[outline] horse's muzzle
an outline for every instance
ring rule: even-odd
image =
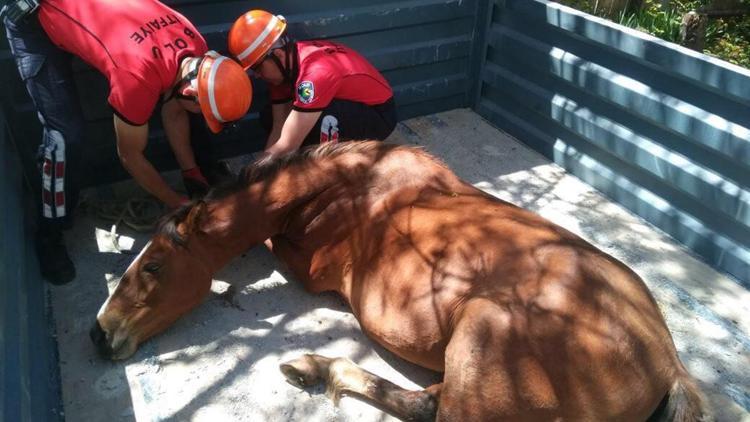
[[[107,342],[106,334],[101,327],[98,320],[96,320],[90,331],[90,337],[92,341],[97,348],[98,351],[101,356],[107,359],[111,359],[113,354],[113,350],[111,346]]]

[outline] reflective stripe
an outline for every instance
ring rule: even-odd
[[[215,80],[216,74],[220,65],[223,61],[228,59],[225,57],[221,56],[213,62],[210,70],[207,83],[208,83],[207,89],[208,89],[209,104],[213,115],[219,122],[225,122],[225,119],[221,115],[218,109],[215,97]]]
[[[50,130],[50,136],[53,140],[55,145],[55,165],[53,166],[55,195],[53,198],[57,217],[64,217],[66,213],[65,210],[65,168],[66,164],[65,155],[65,142],[61,132],[54,130]]]
[[[243,52],[238,55],[238,60],[243,60],[253,52],[269,35],[277,25],[279,20],[275,15],[271,19],[261,34],[255,39],[251,45],[246,48]]]
[[[46,190],[52,190],[52,185],[51,181],[52,179],[52,170],[53,164],[52,155],[52,151],[49,146],[44,146],[44,159],[42,180],[43,188]]]
[[[44,159],[42,171],[42,188],[43,216],[46,218],[64,217],[66,213],[65,206],[65,142],[61,132],[54,130],[46,130],[44,134]]]

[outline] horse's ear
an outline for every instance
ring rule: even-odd
[[[197,201],[191,208],[186,218],[178,227],[179,236],[186,237],[195,232],[198,231],[201,222],[206,212],[207,207],[205,201]]]

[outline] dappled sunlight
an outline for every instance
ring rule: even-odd
[[[418,388],[409,378],[428,379],[431,372],[403,364],[393,365],[393,357],[366,337],[353,316],[339,298],[329,294],[311,295],[304,291],[296,280],[290,278],[272,255],[260,246],[235,259],[213,278],[212,291],[203,303],[160,335],[145,342],[132,358],[121,362],[103,361],[96,353],[87,334],[93,317],[105,299],[114,289],[122,273],[135,256],[93,252],[98,247],[92,236],[90,241],[75,244],[72,253],[79,257],[87,253],[88,265],[81,266],[81,277],[90,280],[65,291],[59,288],[55,299],[58,331],[61,335],[61,366],[67,416],[79,420],[100,420],[103,414],[113,420],[139,420],[145,417],[167,420],[208,420],[219,415],[230,420],[329,420],[352,414],[360,415],[364,422],[394,419],[355,399],[344,399],[339,410],[332,405],[321,388],[302,390],[288,384],[278,368],[279,363],[308,352],[348,357],[407,386]],[[222,296],[230,285],[235,287],[234,300],[242,310],[229,304]],[[140,251],[148,240],[148,235],[134,233],[136,251]],[[82,227],[90,227],[94,220],[86,217],[78,224]]]
[[[714,403],[714,407],[717,414],[717,420],[733,420],[738,412],[743,412],[737,405],[748,405],[746,393],[741,393],[750,382],[746,369],[750,361],[750,339],[731,322],[718,318],[694,299],[688,299],[685,293],[663,281],[652,286],[652,290],[664,314],[673,336],[681,358],[686,367],[698,380]]]
[[[162,333],[146,341],[131,359],[120,363],[100,360],[85,333],[94,315],[134,256],[95,252],[102,261],[82,270],[91,282],[76,289],[56,291],[56,312],[61,312],[57,330],[76,330],[61,347],[61,359],[74,364],[61,364],[70,415],[87,417],[94,402],[117,410],[107,410],[110,419],[211,420],[266,421],[286,420],[325,421],[333,420],[390,421],[394,418],[354,398],[344,398],[337,409],[326,396],[324,386],[301,389],[287,383],[278,365],[307,353],[349,358],[366,369],[402,386],[416,391],[441,380],[440,375],[405,361],[370,339],[345,301],[332,292],[311,294],[289,268],[261,245],[241,253],[213,276],[211,291],[203,302]],[[750,380],[743,369],[748,364],[749,292],[688,255],[682,247],[566,172],[490,126],[466,109],[400,123],[407,129],[395,134],[395,143],[418,144],[439,155],[456,173],[477,187],[513,204],[532,210],[580,236],[626,264],[643,277],[665,317],[683,361],[709,393],[713,403],[726,396],[739,403]],[[440,319],[442,295],[449,296],[470,279],[486,276],[491,250],[471,241],[483,228],[480,212],[463,234],[454,232],[447,221],[435,221],[435,241],[419,243],[420,223],[441,207],[437,205],[410,207],[410,217],[396,227],[401,243],[389,244],[393,255],[365,246],[390,240],[367,234],[363,225],[355,227],[354,239],[362,245],[357,252],[369,257],[371,266],[413,253],[419,263],[400,275],[415,280],[426,274],[429,286],[422,292],[395,285],[397,300],[369,301],[367,310],[384,322],[416,303],[426,303]],[[589,362],[605,362],[613,343],[640,330],[659,331],[658,320],[648,317],[631,326],[604,300],[590,311],[598,317],[584,318],[565,309],[566,299],[578,300],[597,291],[597,280],[582,290],[571,281],[543,291],[509,289],[501,294],[507,299],[535,296],[510,319],[518,323],[539,318],[536,330],[548,330],[555,355],[583,369]],[[523,361],[518,368],[568,382],[586,375],[584,371]],[[635,295],[615,304],[618,313],[636,314],[649,307],[649,302],[624,285],[621,292]],[[601,375],[581,389],[592,405],[603,389],[617,386],[621,378]],[[409,318],[414,326],[406,327],[393,320],[400,333],[432,331],[431,318]],[[583,356],[574,357],[569,340],[595,343]],[[647,379],[653,367],[634,365],[626,377]],[[80,257],[97,247],[89,237],[73,251]],[[353,203],[332,208],[336,215],[356,211]],[[135,234],[135,250],[142,249],[149,236]],[[311,181],[302,179],[289,182],[296,189],[303,189]],[[351,299],[356,308],[367,292],[355,292]],[[739,414],[731,404],[726,407],[724,416]],[[528,236],[538,227],[524,222]],[[582,257],[560,255],[565,263]],[[382,212],[397,213],[402,209],[395,206]],[[485,341],[499,341],[502,336],[487,336]],[[446,201],[456,198],[446,191]]]
[[[135,239],[125,235],[117,234],[115,225],[109,230],[105,230],[96,226],[94,229],[94,237],[96,240],[99,253],[116,253],[120,254],[125,253],[130,253],[135,243]]]
[[[613,203],[578,179],[566,173],[554,163],[478,181],[476,186],[501,198],[537,212],[561,226],[578,234],[624,262],[639,273],[654,294],[672,332],[680,355],[688,367],[709,391],[712,400],[723,403],[723,420],[732,420],[734,412],[743,412],[732,402],[747,403],[746,393],[739,393],[750,381],[744,369],[750,361],[750,346],[744,339],[750,331],[750,292],[693,257],[680,245],[619,205]],[[671,208],[665,203],[651,202],[666,213]],[[686,307],[687,297],[692,297],[695,305]],[[726,403],[717,397],[733,397]]]
[[[570,82],[581,88],[624,107],[630,112],[640,115],[645,119],[666,125],[679,133],[688,136],[698,130],[708,131],[715,130],[718,135],[700,140],[706,145],[726,154],[732,154],[731,142],[739,142],[750,137],[750,129],[729,121],[722,117],[666,93],[657,90],[639,81],[582,58],[557,47],[550,47],[550,71],[562,79]],[[555,116],[555,106],[559,107],[561,100],[565,98],[563,94],[555,92],[550,101],[552,112],[550,117],[561,120],[560,116]],[[595,143],[596,138],[589,138]],[[573,99],[565,99],[574,103]]]
[[[138,414],[156,415],[164,419],[190,419],[202,417],[204,406],[213,407],[213,412],[223,412],[234,420],[280,420],[288,418],[299,420],[309,418],[314,420],[330,418],[339,413],[319,390],[303,391],[287,384],[278,368],[279,363],[312,351],[333,356],[342,354],[356,361],[376,361],[376,368],[382,366],[369,341],[362,333],[354,317],[331,295],[310,296],[295,283],[290,285],[278,272],[269,277],[256,281],[237,294],[237,302],[245,311],[238,311],[226,307],[212,298],[158,338],[148,356],[128,366],[129,382],[143,402],[134,404]],[[230,407],[212,405],[226,400],[238,404]],[[164,348],[177,347],[176,341],[183,344],[181,349],[159,353]],[[248,263],[237,267],[234,272],[249,270]],[[367,407],[358,403],[354,408],[360,412]]]
[[[119,276],[111,273],[106,273],[105,276],[106,283],[108,291],[108,294],[112,295],[112,293],[115,289],[119,280]]]
[[[631,214],[618,205],[612,203],[572,176],[559,177],[556,181],[546,178],[555,185],[547,190],[547,196],[532,202],[527,201],[534,197],[527,193],[539,188],[544,182],[539,167],[526,172],[504,176],[493,183],[480,181],[477,186],[510,201],[534,210],[560,225],[582,236],[632,266],[643,275],[647,284],[651,285],[649,275],[658,273],[676,281],[691,282],[690,289],[692,294],[712,304],[712,309],[726,318],[734,319],[742,326],[744,319],[740,317],[748,311],[750,294],[740,286],[722,281],[723,277],[694,260],[689,267],[683,258],[685,250]],[[750,324],[744,322],[744,330],[750,333]],[[553,172],[547,169],[546,174]],[[508,187],[502,189],[503,184]]]
[[[272,290],[280,287],[285,285],[289,283],[282,274],[275,270],[266,279],[260,280],[253,284],[249,284],[243,289],[243,293],[249,294],[250,293],[260,293],[267,290]]]

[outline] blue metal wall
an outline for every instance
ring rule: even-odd
[[[61,420],[61,405],[59,397],[59,381],[56,356],[44,287],[26,228],[24,216],[28,207],[24,199],[25,186],[14,146],[9,139],[4,117],[0,112],[0,196],[3,200],[0,210],[0,421],[50,421]]]
[[[486,8],[487,2],[476,0],[419,0],[386,2],[325,0],[303,2],[290,0],[227,1],[167,0],[166,4],[176,8],[197,26],[212,48],[221,51],[226,50],[227,35],[232,23],[243,13],[253,8],[265,9],[285,16],[290,23],[290,34],[299,39],[334,39],[355,48],[371,60],[393,86],[400,119],[461,107],[468,107],[477,88],[476,75],[480,43],[475,43],[477,23],[478,10]],[[106,79],[80,61],[75,63],[77,83],[88,125],[86,157],[92,173],[100,176],[90,183],[105,183],[127,177],[116,156],[111,112],[106,103],[108,89]],[[25,162],[30,162],[35,149],[30,147],[39,137],[38,125],[29,100],[18,78],[5,40],[0,40],[0,82],[11,89],[0,93],[0,98],[9,104],[13,131],[20,139],[30,139],[22,146]],[[265,142],[256,114],[266,103],[266,89],[261,82],[256,82],[253,106],[240,131],[215,137],[205,134],[214,155],[220,158],[260,150]],[[175,168],[176,164],[160,129],[159,116],[151,120],[152,136],[146,154],[161,170]]]
[[[482,55],[481,86],[475,109],[490,121],[555,161],[569,171],[677,239],[713,265],[733,275],[750,288],[750,78],[749,71],[578,12],[555,3],[538,0],[493,1],[487,21],[487,41]]]
[[[582,14],[556,4],[540,0],[416,0],[372,3],[368,0],[270,1],[239,1],[167,0],[196,24],[214,49],[223,50],[231,22],[250,8],[265,8],[288,17],[291,33],[299,39],[322,38],[339,40],[363,52],[393,85],[401,119],[472,105],[480,114],[676,238],[713,265],[736,276],[746,287],[750,285],[750,72]],[[20,167],[33,171],[33,155],[40,138],[39,126],[4,40],[0,40],[0,98],[9,126],[0,114],[0,194],[5,201],[0,213],[0,416],[6,420],[48,420],[56,417],[54,346],[46,320],[44,294],[24,220],[24,194]],[[92,185],[126,178],[116,156],[111,116],[106,105],[107,84],[103,77],[81,62],[75,62],[76,78],[88,125],[85,158],[91,174],[98,174]],[[240,131],[209,139],[218,158],[260,149],[263,141],[256,114],[265,103],[265,87],[257,83],[254,104]],[[175,165],[156,118],[146,154],[163,170]]]

